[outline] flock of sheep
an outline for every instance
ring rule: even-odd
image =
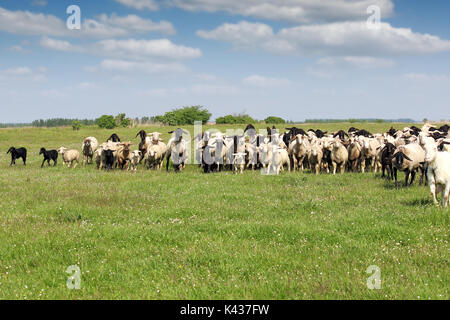
[[[450,179],[450,142],[449,125],[444,125],[439,128],[426,124],[420,129],[414,126],[398,130],[391,128],[388,132],[375,134],[352,127],[346,132],[342,130],[331,133],[311,129],[307,131],[294,127],[283,133],[279,133],[275,127],[267,129],[267,134],[258,134],[253,125],[248,125],[241,134],[226,135],[216,130],[203,132],[194,138],[195,163],[202,167],[205,173],[227,169],[242,174],[244,170],[260,168],[265,173],[279,174],[286,166],[288,171],[303,170],[308,167],[315,174],[324,173],[365,172],[370,169],[376,172],[381,171],[384,178],[394,179],[397,187],[397,171],[406,172],[405,186],[412,185],[416,174],[420,170],[422,183],[426,176],[435,203],[438,204],[436,195],[442,191],[442,203],[445,208],[449,203]],[[95,162],[99,170],[111,170],[115,168],[136,171],[140,163],[147,169],[162,170],[164,160],[168,171],[171,157],[175,172],[183,171],[190,158],[190,138],[185,138],[189,133],[181,128],[171,132],[172,137],[166,145],[157,131],[149,134],[142,130],[136,136],[141,138],[138,150],[131,150],[132,142],[121,142],[119,137],[114,133],[105,143],[99,144],[95,136],[84,139],[81,149],[84,165]],[[40,154],[44,157],[41,167],[52,160],[55,167],[60,154],[65,165],[75,168],[79,162],[80,154],[79,150],[62,148],[48,151],[42,147]],[[11,165],[15,164],[16,159],[22,158],[25,165],[27,152],[25,148],[16,149],[12,147],[8,152],[12,156]]]

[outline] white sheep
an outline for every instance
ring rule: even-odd
[[[291,171],[290,160],[288,152],[285,148],[280,147],[277,145],[270,145],[268,148],[268,155],[267,153],[268,160],[267,175],[271,172],[275,172],[278,176],[281,170],[282,172],[284,164],[288,166],[288,171]]]
[[[238,174],[239,171],[242,175],[244,170],[245,164],[245,159],[246,153],[244,152],[240,153],[234,153],[233,156],[233,169],[236,174]]]
[[[134,151],[130,153],[130,165],[127,170],[131,170],[135,172],[137,171],[137,168],[141,158],[142,152],[138,150],[134,150]]]
[[[427,178],[433,198],[434,203],[438,205],[437,194],[442,191],[442,203],[444,207],[448,207],[449,202],[450,182],[450,152],[438,152],[438,143],[434,142],[425,144],[425,159],[424,159],[428,166],[427,171]]]
[[[152,145],[151,145],[147,151],[146,155],[144,157],[144,163],[145,165],[148,169],[153,168],[157,170],[161,171],[165,157],[166,157],[167,147],[163,142],[159,142],[158,144]]]
[[[61,154],[64,164],[65,165],[66,163],[70,169],[73,166],[75,169],[79,162],[79,160],[80,154],[78,150],[68,150],[67,148],[61,147],[60,149],[59,147],[58,153]],[[75,162],[76,162],[74,166],[73,165],[74,163]]]
[[[339,138],[335,138],[329,145],[329,147],[328,147],[331,152],[331,158],[333,166],[333,174],[335,175],[337,171],[337,168],[340,167],[341,174],[345,172],[345,167],[348,160],[348,152],[347,150]]]
[[[411,181],[409,184],[411,186],[414,181],[416,171],[420,168],[423,170],[423,166],[425,155],[424,149],[417,143],[412,143],[414,144],[410,144],[398,147],[394,153],[392,161],[392,164],[394,168],[394,172],[395,184],[398,185],[397,174],[397,170],[403,171],[406,173],[405,182],[405,186],[408,186],[408,180],[411,174]],[[422,184],[424,170],[422,171],[421,182]]]
[[[96,138],[94,137],[87,137],[83,142],[81,150],[82,150],[83,156],[83,165],[85,165],[93,162],[94,153],[98,146],[98,142]]]

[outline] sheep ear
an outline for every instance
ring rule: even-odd
[[[403,154],[404,158],[408,160],[408,161],[412,161],[407,155]]]

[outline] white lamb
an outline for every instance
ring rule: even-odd
[[[446,152],[438,152],[438,144],[434,142],[435,143],[428,143],[424,145],[425,153],[425,161],[428,166],[427,173],[427,177],[430,188],[431,193],[435,204],[438,204],[437,195],[442,189],[442,202],[444,207],[448,207],[449,202],[450,182],[450,153]]]

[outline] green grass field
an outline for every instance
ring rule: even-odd
[[[310,172],[283,173],[279,176],[265,176],[257,172],[245,172],[243,176],[226,173],[204,175],[196,165],[179,174],[139,170],[136,174],[128,172],[98,172],[93,165],[71,169],[62,166],[40,169],[39,148],[80,147],[84,137],[94,136],[102,142],[114,132],[90,127],[75,132],[70,128],[40,129],[0,129],[0,299],[449,299],[449,211],[433,206],[428,188],[416,184],[410,188],[396,189],[376,173],[313,176]],[[354,126],[380,133],[390,128],[391,124],[357,124],[342,123],[300,126],[334,130]],[[29,163],[25,168],[19,160],[17,167],[9,168],[10,156],[5,153],[11,146],[28,148]],[[82,273],[80,290],[69,290],[66,286],[67,277],[66,268],[78,264]],[[373,264],[381,269],[382,290],[368,290],[366,269]],[[121,138],[134,141],[136,149],[139,140],[134,138],[139,129],[114,129]],[[146,128],[163,132],[167,142],[169,127]],[[393,124],[397,128],[404,128],[402,124]],[[216,126],[222,130],[230,127]]]

